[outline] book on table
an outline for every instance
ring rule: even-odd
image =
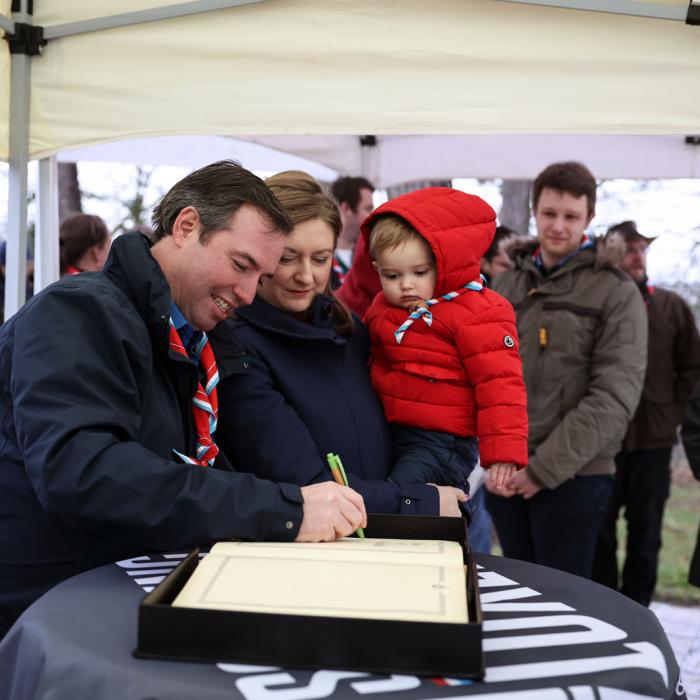
[[[465,572],[462,548],[459,543],[451,541],[372,538],[345,538],[335,542],[314,544],[269,542],[261,543],[234,541],[218,542],[203,559],[173,602],[173,606],[222,610],[425,622],[468,623]]]
[[[376,673],[406,673],[415,675],[479,678],[484,674],[482,647],[482,623],[476,567],[469,547],[466,522],[463,518],[369,514],[365,540],[351,538],[332,543],[254,543],[234,541],[217,542],[206,556],[195,549],[139,604],[136,657],[209,662],[225,661],[296,668],[339,669]]]

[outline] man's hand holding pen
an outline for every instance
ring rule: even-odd
[[[359,528],[364,528],[367,524],[367,517],[363,499],[359,494],[350,488],[329,481],[323,483],[304,486],[301,490],[304,501],[303,509],[304,517],[296,541],[305,542],[331,541],[351,534]]]

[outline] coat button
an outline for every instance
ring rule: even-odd
[[[412,499],[408,498],[404,500],[406,505],[410,505],[412,501],[410,500]]]
[[[294,525],[293,521],[290,520],[285,523],[285,525],[286,529],[291,530],[294,526]]]
[[[243,367],[244,369],[248,369],[249,365],[249,363],[247,362],[243,362]]]

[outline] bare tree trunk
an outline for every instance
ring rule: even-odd
[[[82,212],[81,198],[81,194],[78,181],[77,166],[75,163],[58,163],[58,170],[59,210],[59,221],[63,221],[67,217],[73,214]]]
[[[508,227],[519,233],[527,235],[529,229],[530,211],[530,195],[532,180],[503,180],[501,187],[502,205],[498,216],[500,224]]]

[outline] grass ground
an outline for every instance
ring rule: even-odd
[[[700,483],[694,479],[683,459],[674,460],[671,496],[667,504],[664,518],[660,559],[655,599],[685,605],[700,605],[700,588],[690,585],[687,580],[690,559],[695,545],[700,517]]]

